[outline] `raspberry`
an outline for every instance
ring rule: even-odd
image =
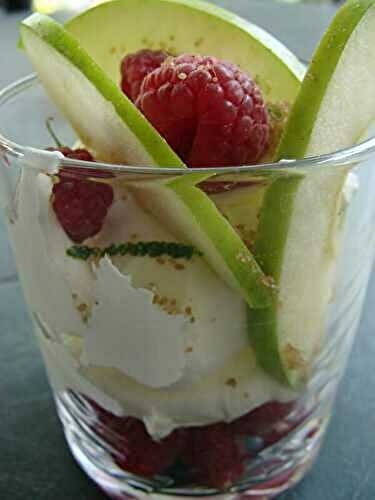
[[[215,487],[222,487],[227,486],[237,480],[243,474],[244,468],[243,461],[244,457],[229,425],[223,423],[188,429],[177,429],[166,438],[159,442],[153,441],[142,422],[132,417],[121,418],[111,414],[92,401],[87,398],[98,418],[97,431],[113,448],[113,456],[117,464],[125,470],[140,475],[148,477],[165,472],[180,459],[191,468],[195,480],[207,485]]]
[[[211,487],[221,488],[229,486],[239,479],[244,471],[244,465],[243,460],[244,456],[228,424],[220,423],[189,430],[189,437],[190,446],[183,455],[183,461],[193,469],[193,473],[196,480]]]
[[[186,445],[187,439],[187,432],[183,429],[179,429],[173,432],[167,437],[159,442],[154,441],[149,435],[142,421],[131,417],[118,417],[101,408],[95,403],[91,402],[100,422],[96,431],[113,447],[113,457],[119,467],[129,472],[146,477],[150,477],[163,472],[171,466],[182,452]]]
[[[121,75],[122,73],[121,87],[124,92],[134,103],[138,97],[141,85],[145,77],[154,70],[160,67],[168,56],[167,52],[159,51],[154,51],[145,49],[133,54],[126,55],[123,59],[121,65]]]
[[[62,153],[65,157],[76,160],[83,161],[93,162],[94,160],[90,152],[84,149],[77,149],[73,150],[67,147],[62,147],[57,149],[55,148],[48,148],[48,150],[53,151],[58,151]]]
[[[296,406],[294,402],[283,403],[272,401],[261,406],[229,424],[219,423],[206,426],[186,429],[177,429],[162,441],[156,442],[149,436],[143,422],[131,417],[118,417],[103,409],[93,401],[86,398],[87,402],[91,405],[97,416],[98,420],[95,426],[96,431],[112,448],[112,455],[117,464],[126,471],[148,477],[168,471],[171,466],[186,467],[185,479],[216,488],[225,488],[230,486],[241,478],[245,471],[246,462],[256,456],[256,452],[247,450],[246,435],[260,436],[264,442],[262,449],[277,442],[301,423],[302,419],[291,423],[286,419]]]
[[[174,464],[177,458],[183,451],[186,446],[187,440],[187,432],[183,429],[179,429],[173,432],[167,437],[159,442],[154,441],[149,435],[142,421],[132,417],[119,417],[109,412],[100,406],[94,401],[85,397],[86,401],[90,404],[98,419],[96,426],[96,430],[112,448],[113,457],[119,467],[129,472],[147,477],[151,477],[164,471]]]
[[[213,57],[204,57],[196,55],[183,55],[176,58],[169,58],[157,69],[148,74],[144,79],[136,103],[138,107],[174,150],[190,167],[210,167],[233,166],[256,163],[266,152],[270,133],[270,122],[267,109],[260,90],[253,80],[235,65],[220,61]]]
[[[267,442],[271,437],[273,442],[284,437],[285,433],[290,432],[292,425],[288,423],[284,421],[292,411],[295,404],[294,402],[281,403],[274,400],[259,407],[240,418],[232,422],[231,426],[234,432],[238,434],[247,434],[264,438]]]
[[[83,176],[98,177],[104,177],[100,171],[94,170],[89,172],[83,169],[65,168],[59,172],[59,182],[53,185],[52,198],[52,206],[55,212],[57,218],[67,234],[75,243],[81,243],[88,238],[94,236],[101,230],[104,220],[113,201],[113,190],[111,186],[90,180],[86,180]],[[72,159],[88,161],[94,161],[91,155],[88,151],[82,149],[72,150],[68,148],[61,148],[57,150],[67,157]]]
[[[184,430],[176,430],[159,442],[154,441],[149,435],[143,423],[136,419],[129,417],[122,420],[121,426],[118,428],[121,438],[116,447],[119,452],[115,457],[116,463],[123,469],[129,472],[143,476],[149,477],[162,473],[172,465],[185,447],[187,434]]]

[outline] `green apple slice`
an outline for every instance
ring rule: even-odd
[[[251,308],[265,307],[271,304],[274,291],[272,282],[267,279],[249,250],[228,221],[221,215],[213,201],[196,186],[210,177],[210,174],[202,174],[196,173],[170,180],[146,181],[130,184],[141,205],[153,215],[164,223],[169,230],[184,241],[191,243],[199,249],[208,263],[226,283],[240,293]]]
[[[309,171],[298,185],[283,185],[282,179],[276,181],[268,191],[261,213],[259,229],[254,252],[265,273],[272,275],[280,289],[271,308],[259,311],[250,311],[250,332],[259,360],[265,369],[280,379],[296,385],[302,381],[317,350],[324,330],[328,304],[332,296],[334,282],[335,244],[338,228],[337,220],[343,186],[348,172],[347,168],[328,167]],[[338,12],[332,24],[323,38],[313,58],[290,116],[278,153],[279,158],[301,158],[331,152],[354,145],[375,117],[375,0],[349,0]]]
[[[285,101],[292,103],[297,95],[305,68],[290,51],[271,35],[254,25],[225,10],[206,2],[195,0],[114,0],[92,8],[69,21],[65,28],[74,35],[93,58],[117,84],[120,78],[120,62],[125,53],[135,52],[142,48],[161,49],[166,50],[173,54],[188,53],[198,53],[214,56],[237,64],[255,78],[261,87],[267,101]],[[97,35],[100,26],[100,36]]]
[[[47,16],[34,14],[21,23],[21,35],[23,45],[47,92],[69,121],[83,143],[94,152],[97,159],[115,163],[124,163],[139,166],[162,165],[166,167],[184,167],[183,163],[153,127],[79,44],[62,26]]]

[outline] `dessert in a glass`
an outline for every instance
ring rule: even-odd
[[[0,147],[7,220],[20,275],[69,446],[80,465],[112,497],[246,495],[252,498],[273,497],[299,480],[315,458],[328,422],[334,397],[357,326],[371,266],[375,203],[371,191],[374,186],[374,139],[367,139],[375,112],[375,1],[349,1],[338,13],[307,69],[283,45],[258,27],[210,4],[183,0],[115,0],[96,7],[69,21],[64,27],[46,16],[34,15],[21,24],[21,44],[38,72],[1,93]]]

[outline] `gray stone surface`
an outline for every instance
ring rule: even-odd
[[[4,228],[0,226],[0,326],[0,500],[104,500],[104,496],[81,472],[72,459],[66,446],[58,423],[40,355],[32,334],[31,323],[27,315],[20,287],[15,278],[13,260],[10,254]],[[374,368],[375,350],[375,316],[371,309],[375,299],[375,275],[371,283],[358,338],[352,354],[346,376],[340,388],[335,414],[328,432],[326,441],[316,466],[308,477],[293,491],[283,496],[283,500],[370,500],[375,498],[375,440],[374,436],[375,420],[375,372]],[[283,16],[274,11],[270,17],[266,0],[258,1],[253,13],[248,0],[237,1],[224,0],[220,2],[259,22],[282,36],[284,40],[303,57],[308,57],[315,42],[326,25],[332,12],[330,6],[312,7],[305,16],[294,6],[289,5]],[[17,16],[5,17],[0,12],[0,87],[30,71],[22,55],[15,51]],[[295,29],[286,32],[285,26],[290,24],[290,15],[295,19]]]

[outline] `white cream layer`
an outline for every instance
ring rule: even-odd
[[[201,425],[224,420],[229,421],[272,399],[283,400],[291,399],[293,395],[263,372],[257,365],[248,339],[246,319],[246,306],[240,297],[226,286],[210,269],[201,257],[194,257],[190,262],[138,257],[104,258],[97,266],[65,256],[65,251],[71,244],[50,207],[51,181],[48,176],[25,170],[19,185],[18,219],[10,228],[18,263],[30,309],[38,315],[53,334],[41,338],[42,349],[53,380],[60,390],[67,388],[75,389],[93,398],[103,407],[117,414],[134,416],[143,419],[152,435],[156,437],[164,436],[180,425]],[[102,233],[91,242],[101,246],[133,240],[177,241],[160,224],[137,205],[131,195],[121,190],[116,191],[116,198]]]

